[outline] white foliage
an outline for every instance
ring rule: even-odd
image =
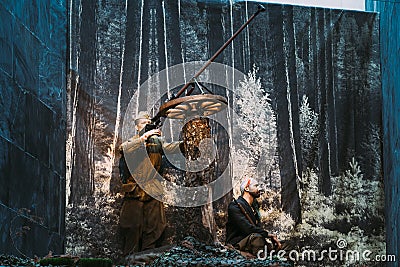
[[[311,109],[308,102],[308,97],[305,95],[303,95],[299,113],[300,119],[299,117],[301,140],[301,146],[303,162],[303,166],[311,167],[312,161],[311,163],[312,158],[313,150],[316,149],[316,139],[318,135],[318,114]]]
[[[362,147],[367,151],[363,156],[366,163],[364,163],[369,165],[372,171],[371,175],[373,180],[379,180],[382,175],[382,164],[381,159],[382,151],[382,144],[381,129],[377,124],[370,123],[368,133],[365,139],[362,143]]]
[[[240,84],[235,97],[235,111],[237,115],[237,121],[235,122],[240,133],[240,140],[234,140],[233,160],[235,161],[234,166],[240,167],[242,172],[247,168],[255,168],[260,164],[266,164],[264,170],[269,169],[272,165],[277,145],[276,128],[276,119],[270,103],[269,95],[261,84],[260,78],[257,77],[257,68],[253,67],[253,70],[248,73]],[[243,166],[243,158],[247,158],[248,166]],[[262,154],[263,162],[259,162]]]
[[[314,225],[319,225],[319,224],[331,221],[335,219],[334,209],[332,203],[332,198],[323,196],[320,192],[318,185],[318,175],[309,169],[303,174],[304,189],[302,193],[302,216],[303,220],[309,222]]]
[[[302,245],[308,247],[306,248],[320,251],[330,245],[333,249],[337,249],[336,241],[342,239],[346,241],[347,245],[345,249],[355,251],[362,252],[368,250],[372,252],[371,256],[385,253],[385,238],[383,233],[378,235],[367,233],[358,226],[353,223],[360,219],[365,219],[372,216],[383,217],[383,214],[379,207],[383,208],[383,195],[381,182],[364,180],[361,169],[355,158],[349,163],[350,167],[345,173],[333,180],[334,189],[332,197],[325,197],[318,189],[318,176],[313,170],[307,169],[303,174],[303,182],[304,192],[302,195],[302,223],[296,227],[296,231],[292,238],[303,240],[312,240],[311,242],[307,241]],[[340,266],[354,266],[354,263],[366,263],[361,258],[360,262],[355,262],[351,260],[340,263]],[[342,223],[352,225],[351,229],[348,234],[340,232],[339,229],[344,229]],[[338,204],[344,205],[348,209],[343,213],[338,214],[335,208]],[[339,261],[332,265],[324,262],[324,266],[339,266]],[[328,230],[325,225],[331,225]]]
[[[367,207],[365,189],[364,190],[365,183],[363,180],[363,175],[359,165],[353,156],[351,163],[349,163],[350,167],[345,173],[338,177],[334,184],[335,184],[334,191],[335,199],[338,203],[342,203],[345,207],[345,211],[350,215],[356,215],[360,216],[360,213],[364,211]]]
[[[246,150],[237,148],[232,151],[233,156],[232,158],[234,171],[233,176],[234,174],[233,181],[233,192],[235,197],[237,197],[240,195],[240,191],[239,187],[243,177],[254,174],[248,167],[245,166],[249,166],[249,156]]]
[[[119,210],[122,200],[122,195],[113,196],[108,194],[95,194],[94,196],[83,201],[78,205],[68,205],[66,208],[66,253],[76,256],[83,257],[101,257],[110,258],[116,261],[121,256],[120,243],[118,239],[118,232]]]
[[[258,200],[259,203],[262,203],[260,210],[261,217],[261,221],[264,225],[264,228],[268,230],[271,233],[278,235],[279,239],[283,240],[290,239],[294,229],[295,222],[290,215],[286,213],[280,208],[281,204],[280,201],[281,195],[279,190],[274,190],[269,188],[265,188],[265,192],[262,194]]]
[[[344,205],[344,212],[349,216],[363,218],[373,216],[384,216],[379,212],[383,207],[384,203],[383,196],[383,187],[381,182],[364,179],[364,176],[358,163],[353,156],[351,163],[349,163],[350,167],[346,172],[334,180],[334,193],[336,202]]]
[[[295,222],[290,215],[284,212],[280,212],[280,216],[274,220],[273,225],[274,228],[279,229],[279,238],[283,240],[288,239],[290,238],[294,229],[295,223]]]

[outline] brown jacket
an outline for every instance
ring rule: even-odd
[[[148,153],[145,150],[150,144],[145,143],[140,140],[139,135],[135,135],[120,145],[119,149],[124,152],[125,158],[127,160],[129,168],[131,172],[131,176],[127,179],[128,183],[122,185],[121,193],[125,193],[125,197],[133,198],[137,198],[142,201],[147,201],[153,198],[145,192],[149,192],[153,195],[159,195],[163,193],[159,180],[155,178],[161,168],[162,157],[163,153],[168,154],[174,154],[180,151],[181,142],[166,143],[162,142],[162,151],[161,149],[156,153]],[[136,182],[138,178],[143,189],[138,186]],[[144,156],[146,152],[148,157]]]

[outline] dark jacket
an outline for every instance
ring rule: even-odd
[[[255,225],[254,225],[248,220],[246,216],[241,210],[237,203],[233,201],[229,204],[228,211],[228,221],[226,227],[226,243],[234,245],[240,241],[247,236],[253,233],[257,233],[261,234],[265,239],[268,235],[268,232],[261,228],[260,219],[257,213],[253,211],[251,207],[247,201],[241,196],[237,200],[241,205],[253,221]]]

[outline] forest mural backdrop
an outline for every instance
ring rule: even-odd
[[[293,240],[299,249],[310,248],[317,250],[335,247],[338,240],[346,240],[346,248],[360,251],[368,249],[377,254],[385,254],[384,235],[381,111],[381,105],[378,21],[376,14],[350,11],[268,4],[265,12],[259,15],[216,60],[240,71],[245,74],[233,96],[228,90],[211,87],[214,93],[226,96],[232,109],[240,118],[239,128],[234,128],[244,136],[234,146],[228,135],[218,141],[223,154],[219,159],[218,166],[231,166],[232,182],[251,174],[261,181],[266,191],[261,199],[263,222],[269,230],[277,232],[280,238]],[[118,192],[119,181],[117,165],[119,154],[116,149],[120,143],[123,118],[129,102],[135,93],[148,101],[137,103],[139,109],[150,109],[153,99],[162,97],[158,91],[148,96],[139,91],[140,85],[155,73],[177,64],[208,59],[257,9],[257,3],[236,1],[193,1],[187,0],[165,1],[84,1],[69,2],[69,27],[67,167],[67,252],[89,256],[119,257],[118,220],[122,197]],[[187,234],[176,229],[189,229],[190,221],[178,220],[183,208],[168,206],[167,211],[169,229],[165,243],[177,242]],[[224,225],[226,221],[226,206],[238,192],[234,190],[213,205],[218,240],[224,243]],[[180,173],[169,166],[164,174],[169,177],[179,177]],[[225,119],[232,124],[232,118],[228,113]],[[233,129],[225,129],[229,135]]]

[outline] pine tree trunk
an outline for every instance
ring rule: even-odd
[[[334,72],[332,64],[333,64],[333,30],[330,25],[332,25],[332,11],[324,11],[326,15],[325,24],[325,31],[327,31],[326,46],[326,77],[326,100],[327,104],[328,130],[329,155],[330,163],[330,176],[338,176],[339,174],[338,162],[337,145],[338,147],[337,140],[336,117],[336,108],[334,86]]]
[[[173,1],[164,1],[166,10],[166,13],[170,16],[166,16],[166,21],[168,32],[168,36],[167,40],[168,46],[168,57],[170,61],[170,65],[174,65],[179,64],[183,62],[182,55],[180,28],[180,22],[178,9],[178,5]]]
[[[294,22],[293,19],[293,6],[285,8],[284,16],[285,20],[283,25],[284,27],[285,45],[286,65],[288,76],[289,95],[290,97],[291,122],[293,145],[295,152],[294,154],[295,164],[297,164],[297,176],[301,177],[302,166],[301,155],[301,148],[299,114],[299,102],[298,89],[296,67],[296,60],[297,58],[295,50]]]
[[[92,194],[94,190],[94,162],[93,158],[94,132],[94,97],[93,93],[94,83],[94,77],[96,69],[96,56],[95,52],[96,38],[96,1],[86,0],[82,2],[82,21],[80,31],[79,40],[74,40],[80,43],[80,48],[81,52],[79,60],[79,82],[76,88],[77,92],[70,92],[77,96],[76,118],[76,127],[77,131],[76,136],[72,166],[71,183],[71,195],[70,202],[76,204],[80,203],[82,199]]]
[[[318,164],[320,172],[319,173],[319,180],[321,192],[328,197],[331,193],[331,187],[329,163],[329,152],[327,136],[327,132],[329,125],[327,112],[326,91],[327,91],[326,87],[327,83],[326,80],[327,76],[326,69],[326,65],[331,63],[326,62],[326,55],[325,32],[324,24],[326,23],[324,13],[323,11],[318,11],[316,18],[318,22],[317,35],[319,37],[318,41],[319,47],[318,59],[319,67],[317,71],[317,81],[318,85],[317,88],[318,92],[319,116],[320,127],[318,140],[319,140],[319,154]]]
[[[281,202],[283,210],[289,213],[296,222],[300,222],[300,200],[297,182],[296,165],[294,157],[295,153],[292,144],[290,123],[290,115],[289,111],[290,103],[288,103],[288,89],[289,85],[286,79],[286,72],[285,65],[281,62],[285,60],[284,47],[284,34],[282,28],[276,28],[274,41],[272,44],[272,51],[274,51],[272,58],[275,71],[273,74],[273,84],[275,88],[273,92],[273,97],[275,98],[277,111],[277,133],[280,171],[281,179]],[[276,23],[276,25],[283,25],[282,16],[282,7],[279,7],[279,11],[273,14],[270,19]]]
[[[140,68],[138,68],[139,75],[138,80],[138,85],[137,83],[138,88],[142,83],[148,79],[149,69],[150,57],[149,44],[151,27],[150,24],[150,12],[149,1],[142,0],[143,6],[143,12],[140,23],[142,23],[138,25],[142,25],[142,33],[141,31],[142,37],[141,41],[140,62]],[[147,110],[147,101],[142,101],[147,99],[148,92],[139,91],[138,93],[140,101],[137,103],[139,107],[138,106],[138,111]],[[134,27],[136,25],[131,25]]]

